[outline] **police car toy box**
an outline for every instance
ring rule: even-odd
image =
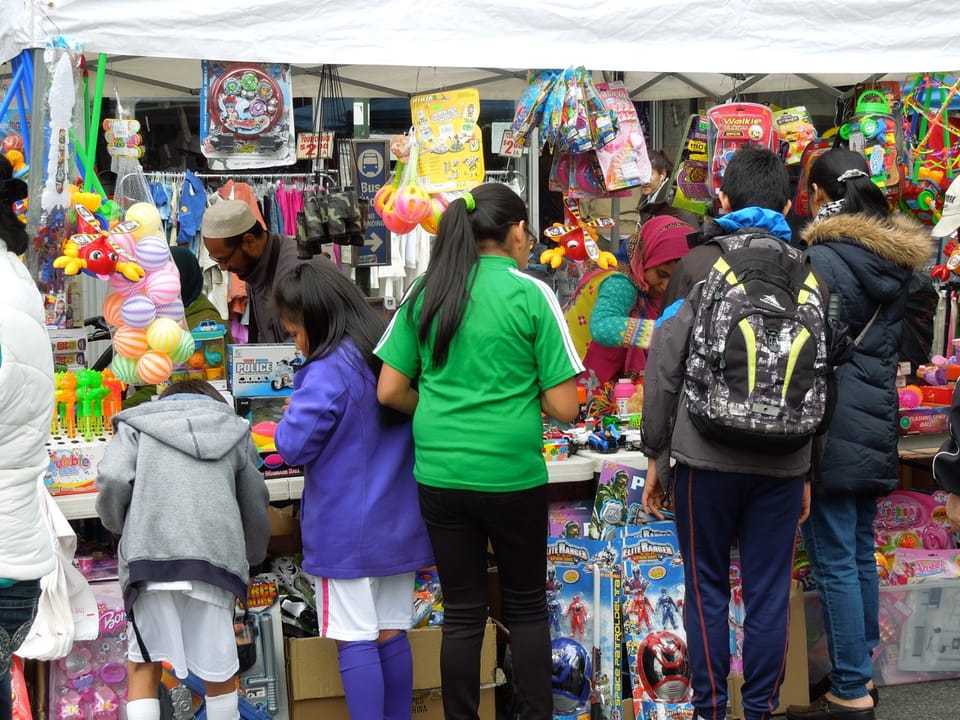
[[[303,364],[304,360],[303,356],[293,344],[246,344],[244,345],[229,345],[228,350],[228,375],[231,391],[234,397],[259,397],[291,395],[293,388],[293,377],[295,370]]]
[[[551,635],[554,720],[588,720],[599,717],[605,720],[615,720],[621,716],[621,639],[618,596],[622,570],[619,561],[619,544],[569,537],[549,537],[547,551],[548,567],[545,585]]]

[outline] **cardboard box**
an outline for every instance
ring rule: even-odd
[[[898,413],[899,431],[901,435],[947,433],[948,427],[950,405],[941,405],[925,404],[909,410],[900,410]]]
[[[97,475],[97,467],[103,455],[110,436],[98,436],[92,441],[86,441],[80,436],[72,439],[60,436],[51,436],[46,445],[50,460],[44,476],[44,481],[51,496],[95,492],[95,482]]]
[[[296,700],[342,696],[344,692],[339,673],[336,644],[334,640],[322,638],[290,638],[287,642],[287,662],[289,666],[291,699]],[[440,688],[440,659],[441,627],[433,626],[409,631],[408,635],[413,656],[414,671],[413,686],[415,690]],[[493,682],[496,663],[496,625],[488,621],[484,636],[481,659],[480,682],[484,684]]]
[[[252,437],[260,457],[260,468],[266,479],[304,475],[301,466],[289,465],[276,448],[274,437],[276,426],[282,418],[287,397],[280,395],[264,397],[237,397],[233,400],[235,412],[250,423]]]
[[[229,345],[227,354],[228,362],[228,375],[230,390],[235,398],[248,397],[283,396],[292,394],[294,370],[302,364],[305,359],[293,344],[247,344],[245,345]]]
[[[294,554],[302,552],[301,528],[295,505],[289,505],[285,507],[278,507],[270,504],[268,511],[271,533],[268,543],[268,552],[276,554]]]
[[[74,371],[88,367],[88,345],[86,329],[48,329],[54,363],[55,371]]]
[[[288,638],[287,643],[287,671],[292,711],[290,720],[350,720],[339,672],[336,644],[333,640],[322,638]],[[440,694],[440,658],[441,628],[433,626],[408,631],[413,658],[414,675],[413,680],[414,693],[413,716],[419,720],[442,720],[443,716]],[[488,621],[483,640],[480,674],[482,720],[494,720],[494,685],[496,681],[496,627]]]
[[[352,720],[344,697],[336,697],[298,701],[294,702],[290,720]],[[412,706],[412,720],[444,720],[441,694],[439,689],[414,691]],[[479,714],[480,720],[495,720],[495,687],[481,688]]]
[[[807,658],[807,629],[804,605],[804,594],[799,583],[794,583],[791,589],[789,610],[790,616],[788,635],[789,644],[784,681],[780,689],[779,704],[774,714],[783,714],[789,705],[805,705],[809,703],[809,680]],[[731,676],[728,680],[729,708],[728,718],[744,718],[741,693],[743,676]]]

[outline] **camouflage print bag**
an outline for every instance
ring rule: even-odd
[[[361,211],[361,205],[354,187],[347,188],[330,190],[327,202],[328,211],[327,224],[327,234],[334,243],[345,245],[363,246],[364,242],[364,234],[366,222],[366,213]]]
[[[683,388],[691,421],[700,432],[719,441],[758,452],[789,452],[803,447],[819,429],[828,409],[828,380],[831,368],[827,355],[826,309],[816,280],[801,251],[772,236],[746,232],[715,238],[723,251],[707,275],[692,328]]]

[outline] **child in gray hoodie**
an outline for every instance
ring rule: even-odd
[[[238,666],[234,629],[235,599],[245,602],[250,567],[263,561],[269,536],[268,495],[247,422],[237,416],[213,387],[199,379],[175,383],[162,393],[159,400],[122,411],[113,418],[114,434],[98,467],[96,510],[105,527],[119,536],[119,571],[126,609],[133,629],[128,649],[128,720],[160,720],[157,692],[163,661],[169,662],[178,676],[185,677],[188,669],[206,682],[206,715],[209,720],[234,720],[239,717],[235,682]]]

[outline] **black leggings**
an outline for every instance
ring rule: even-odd
[[[420,508],[433,545],[443,597],[444,615],[441,667],[442,700],[446,720],[478,720],[480,655],[488,608],[486,555],[488,538],[496,555],[501,591],[504,620],[510,632],[514,677],[524,720],[550,720],[552,714],[551,653],[545,594],[547,517],[546,485],[522,491],[498,493],[443,489],[419,485]]]

